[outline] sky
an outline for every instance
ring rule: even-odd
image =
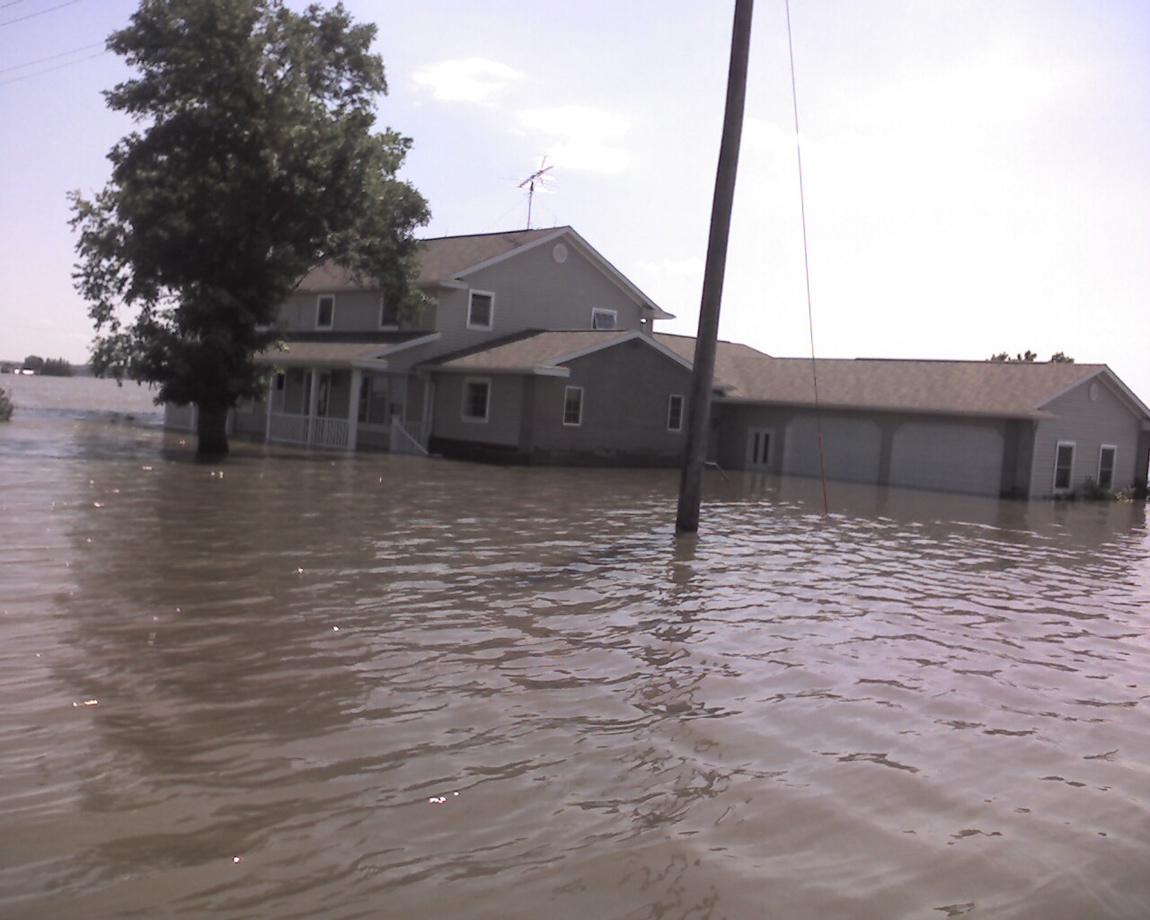
[[[998,352],[1065,353],[1082,362],[1107,363],[1144,402],[1150,403],[1150,0],[790,0],[800,134],[795,131],[785,0],[759,0],[755,5],[746,109],[719,335],[782,357],[821,356],[983,360]],[[355,20],[376,23],[390,91],[379,103],[379,127],[393,127],[414,141],[401,175],[426,196],[433,214],[424,237],[525,229],[529,200],[520,183],[543,164],[551,167],[530,203],[532,227],[570,226],[674,318],[655,331],[696,333],[729,58],[734,0],[468,0],[345,0]],[[93,335],[85,304],[72,288],[75,238],[69,226],[68,190],[94,195],[108,180],[107,150],[133,126],[106,108],[101,93],[130,74],[102,42],[137,9],[135,0],[0,0],[0,223],[0,358],[57,357],[83,363]],[[805,204],[810,287],[808,306],[801,216]],[[800,193],[796,140],[801,148],[803,198]]]

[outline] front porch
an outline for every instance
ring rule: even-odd
[[[378,449],[391,452],[427,455],[431,383],[412,374],[391,372],[360,365],[350,367],[290,366],[270,372],[266,399],[237,408],[234,431],[274,443],[328,450]]]

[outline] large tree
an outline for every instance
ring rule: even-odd
[[[226,415],[239,399],[261,395],[263,384],[253,355],[278,341],[277,308],[309,269],[330,258],[373,279],[401,309],[418,298],[409,284],[417,260],[414,230],[428,220],[426,201],[396,175],[412,142],[391,129],[375,132],[375,102],[386,90],[383,62],[370,49],[376,27],[352,22],[341,3],[327,11],[314,4],[298,15],[278,0],[142,0],[127,27],[111,35],[107,46],[134,68],[135,76],[104,94],[110,108],[129,114],[137,126],[108,153],[113,168],[108,185],[91,199],[72,193],[73,225],[80,231],[75,278],[97,330],[91,359],[97,373],[159,384],[157,401],[198,406],[198,456],[217,457],[227,453]]]

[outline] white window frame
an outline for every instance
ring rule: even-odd
[[[491,392],[491,378],[479,377],[465,377],[462,383],[461,398],[461,416],[463,421],[478,424],[487,424],[490,418]],[[470,403],[469,395],[472,385],[483,385],[485,389],[485,398],[484,413],[482,417],[468,414]]]
[[[666,419],[668,432],[680,433],[684,430],[685,412],[686,407],[684,395],[679,394],[670,394],[668,398]],[[673,408],[676,404],[676,400],[678,407],[678,425],[672,426]]]
[[[1064,441],[1060,440],[1056,444],[1053,478],[1053,483],[1052,488],[1055,493],[1066,493],[1072,491],[1073,483],[1074,462],[1076,450],[1076,442],[1072,441]],[[1067,478],[1067,484],[1063,486],[1058,485],[1059,471],[1059,455],[1064,447],[1070,448],[1070,463]]]
[[[581,427],[582,421],[583,408],[584,388],[575,386],[567,386],[564,390],[562,424],[566,427]],[[568,421],[568,411],[569,401],[575,393],[577,396],[577,418],[573,421]]]
[[[490,331],[494,327],[495,296],[494,292],[479,290],[470,290],[468,296],[466,326],[467,330],[477,330]],[[473,322],[472,313],[476,296],[489,298],[489,304],[488,322],[484,324]]]
[[[591,329],[596,330],[614,330],[619,328],[618,323],[618,311],[612,309],[593,307],[591,313]],[[599,325],[598,320],[599,317],[609,317],[610,325]]]
[[[334,294],[322,294],[317,296],[315,329],[334,329],[334,318],[336,302],[336,298]],[[330,303],[330,308],[329,321],[325,324],[320,323],[323,311],[323,305],[326,301]]]
[[[1114,489],[1114,477],[1117,466],[1117,457],[1118,449],[1117,445],[1111,444],[1101,444],[1099,451],[1098,464],[1096,481],[1099,486],[1109,491]],[[1103,467],[1102,463],[1104,454],[1108,451],[1112,452],[1110,467],[1110,477],[1108,483],[1103,483],[1102,478]]]

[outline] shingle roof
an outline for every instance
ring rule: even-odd
[[[674,318],[655,304],[569,226],[554,228],[433,238],[420,241],[419,274],[414,284],[427,288],[455,281],[471,271],[533,244],[552,238],[562,237],[579,248],[636,300],[651,311],[654,319]],[[336,293],[363,289],[364,285],[355,273],[328,262],[312,270],[296,287],[300,292],[329,292]]]
[[[985,415],[1004,417],[1033,417],[1040,414],[1042,405],[1074,385],[1106,370],[1106,365],[1094,364],[858,359],[816,359],[790,358],[773,358],[742,345],[720,342],[716,354],[715,383],[725,389],[725,398],[742,401],[809,406],[815,404],[815,378],[817,374],[818,402],[822,407]],[[694,338],[656,334],[654,338],[689,360],[693,360]]]
[[[546,236],[553,235],[567,228],[551,228],[475,235],[435,238],[421,241],[421,269],[417,284],[428,284],[454,278],[463,271],[503,255]]]
[[[543,229],[425,239],[420,244],[420,270],[416,285],[428,286],[452,279],[465,270],[511,252],[543,237],[557,234],[568,228]],[[362,285],[352,272],[328,261],[312,270],[297,286],[297,290],[309,291],[337,292],[362,289]]]
[[[352,361],[374,359],[392,346],[387,343],[309,342],[293,342],[280,348],[266,350],[254,356],[256,363],[286,366],[322,366],[341,367],[348,366]]]
[[[621,340],[635,335],[625,330],[576,330],[572,331],[543,331],[528,333],[501,341],[491,346],[444,358],[434,363],[437,368],[455,371],[513,372],[555,367],[559,361],[572,354],[607,345],[616,339]]]
[[[739,343],[718,342],[716,356],[715,385],[724,400],[782,405],[813,406],[815,402],[814,370],[817,375],[819,404],[825,408],[954,414],[1025,418],[1041,417],[1044,404],[1071,387],[1108,370],[1104,364],[1090,364],[858,359],[817,359],[775,358]],[[444,360],[436,366],[451,371],[522,372],[559,366],[568,356],[620,343],[636,334],[618,331],[552,331],[527,334]],[[695,338],[655,333],[654,342],[688,362],[694,361]]]

